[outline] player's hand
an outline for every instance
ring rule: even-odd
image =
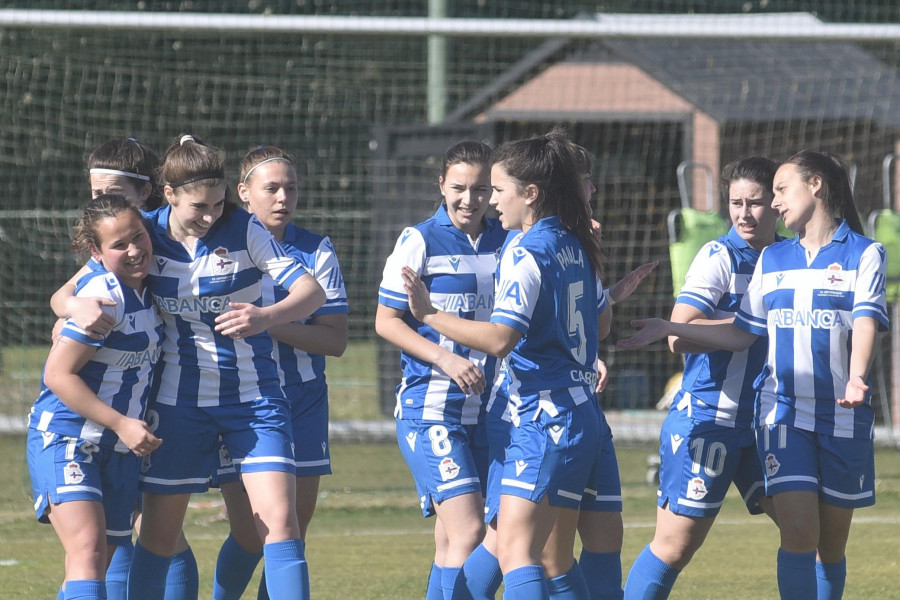
[[[636,349],[669,336],[669,321],[657,318],[631,320],[631,325],[639,329],[632,337],[626,339],[622,339],[617,342],[617,346],[628,349]]]
[[[609,375],[607,366],[604,361],[603,361],[598,358],[596,366],[598,375],[598,381],[597,386],[595,392],[598,394],[603,392],[608,383],[609,379]]]
[[[215,320],[215,330],[222,335],[237,339],[246,338],[266,330],[268,326],[260,307],[247,303],[231,302],[228,307],[233,310],[220,314]]]
[[[419,321],[423,322],[426,316],[436,313],[437,309],[432,305],[429,293],[426,287],[416,272],[409,268],[404,266],[401,273],[404,283],[404,288],[408,296],[409,311]]]
[[[622,301],[629,297],[637,288],[642,281],[657,267],[660,261],[653,261],[639,266],[629,273],[609,289],[611,299],[617,303]]]
[[[125,417],[115,431],[122,442],[126,444],[132,452],[138,456],[146,456],[161,445],[162,440],[158,438],[152,433],[148,424],[141,420]]]
[[[88,297],[73,297],[68,300],[66,305],[69,318],[90,337],[97,340],[103,339],[110,331],[115,324],[114,317],[108,314],[103,310],[103,306],[116,306],[116,302],[108,298]]]
[[[485,377],[482,371],[475,365],[467,359],[451,352],[442,352],[434,364],[454,380],[466,395],[477,395],[483,393],[486,385]]]
[[[863,404],[866,394],[870,388],[860,376],[851,376],[846,385],[844,398],[840,398],[836,400],[838,405],[844,408],[854,408]]]

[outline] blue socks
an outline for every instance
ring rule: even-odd
[[[441,571],[441,584],[444,600],[470,600],[470,597],[465,588],[465,581],[462,572],[462,567],[450,567],[444,566]]]
[[[199,595],[199,576],[197,564],[192,550],[189,546],[185,551],[172,556],[165,583],[166,588],[164,600],[197,600]]]
[[[218,555],[213,582],[213,600],[239,600],[244,592],[250,580],[257,565],[262,557],[262,553],[249,553],[229,534],[222,546]]]
[[[578,562],[574,562],[572,568],[567,572],[561,575],[548,580],[547,582],[549,593],[550,600],[584,600],[588,598],[589,593],[585,580]]]
[[[842,600],[846,576],[846,557],[837,563],[828,563],[816,562],[817,590],[817,600]]]
[[[483,545],[479,545],[466,560],[463,566],[463,572],[466,587],[473,600],[494,600],[503,578],[500,568],[498,558],[489,552]]]
[[[434,563],[430,572],[425,596],[425,600],[443,600],[442,579],[442,569]]]
[[[263,550],[266,565],[265,570],[266,585],[269,595],[276,600],[288,599],[309,600],[310,594],[308,567],[305,558],[303,542],[298,538],[273,543],[265,544]]]
[[[65,600],[106,600],[106,590],[104,582],[99,580],[70,580],[65,582],[65,592],[64,596]]]
[[[171,558],[157,555],[143,548],[138,541],[134,546],[132,558],[132,563],[128,579],[128,598],[143,600],[161,600],[165,598],[166,584],[166,577]]]
[[[663,600],[667,599],[681,570],[671,567],[652,553],[648,544],[634,561],[626,581],[624,591],[624,598],[631,600]]]
[[[791,553],[779,548],[777,562],[777,578],[781,600],[817,600],[816,553]]]
[[[622,586],[622,575],[621,556],[620,552],[598,553],[582,550],[579,560],[581,567],[582,573],[590,573],[585,578],[590,600],[622,600],[624,596]]]
[[[106,573],[106,591],[108,600],[126,600],[127,584],[128,573],[131,565],[134,546],[130,539],[124,544],[116,546],[110,563]]]
[[[511,570],[503,576],[504,588],[503,600],[549,600],[549,592],[543,570],[540,565],[530,565]]]

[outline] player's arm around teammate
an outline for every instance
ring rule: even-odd
[[[483,490],[486,459],[479,456],[485,444],[476,439],[476,426],[483,414],[482,395],[492,382],[496,359],[442,337],[431,328],[411,316],[401,274],[401,266],[409,266],[429,281],[429,298],[453,313],[475,321],[489,319],[493,296],[493,278],[496,267],[496,253],[507,235],[496,220],[485,219],[490,193],[490,148],[480,142],[464,141],[450,147],[444,154],[438,181],[442,202],[431,219],[404,230],[387,260],[380,288],[375,323],[377,333],[401,349],[404,374],[397,392],[396,416],[399,448],[413,476],[424,516],[435,514],[435,555],[426,598],[449,598],[454,592],[465,560],[484,538]]]
[[[114,547],[131,539],[132,515],[137,498],[139,456],[146,456],[161,444],[143,420],[152,369],[159,354],[163,326],[143,281],[153,260],[151,243],[139,212],[121,195],[102,195],[87,203],[77,226],[73,247],[89,251],[99,266],[78,282],[77,294],[103,296],[111,301],[105,310],[111,315],[112,328],[102,340],[95,340],[69,319],[49,354],[44,371],[42,391],[30,414],[27,456],[38,519],[52,524],[66,552],[66,579],[63,592],[65,598],[106,598],[105,572]]]
[[[492,155],[492,205],[497,208],[504,229],[524,231],[502,254],[500,269],[500,281],[490,322],[472,322],[435,309],[421,280],[412,269],[404,268],[403,275],[413,315],[456,342],[508,360],[511,379],[509,390],[514,425],[504,470],[497,531],[498,556],[505,584],[505,599],[549,597],[541,561],[542,550],[556,522],[567,524],[566,539],[573,539],[582,494],[595,462],[599,437],[597,406],[594,397],[598,336],[609,328],[596,291],[600,259],[599,242],[592,233],[588,210],[568,141],[556,131],[541,137],[503,144]],[[564,576],[570,585],[586,591],[583,579],[575,564]]]
[[[163,316],[166,336],[160,375],[154,390],[159,433],[168,443],[142,466],[141,487],[144,493],[144,521],[129,576],[129,593],[154,599],[163,597],[165,571],[192,492],[203,492],[219,455],[220,435],[230,456],[239,463],[269,567],[265,575],[271,596],[308,599],[308,575],[295,507],[295,482],[289,414],[272,354],[272,340],[264,330],[280,322],[306,318],[326,300],[323,289],[295,258],[287,256],[257,219],[229,202],[222,153],[187,134],[176,139],[166,152],[160,173],[168,206],[148,214],[156,261],[150,284]],[[289,292],[284,300],[262,307],[261,282],[264,272]]]
[[[845,550],[854,509],[874,504],[874,449],[872,434],[874,416],[867,381],[876,338],[875,331],[887,328],[885,301],[885,253],[881,245],[862,236],[845,164],[835,156],[803,150],[786,161],[775,174],[773,206],[798,237],[766,248],[758,260],[754,275],[733,325],[676,324],[656,319],[634,322],[643,329],[621,345],[632,348],[670,334],[713,347],[728,345],[736,351],[757,335],[768,336],[769,345],[766,368],[757,380],[758,399],[757,448],[764,469],[767,495],[772,496],[779,523],[781,542],[777,564],[781,598],[841,598],[846,577]]]
[[[93,148],[86,161],[87,173],[91,197],[112,193],[122,195],[133,205],[143,211],[153,210],[161,205],[161,192],[157,183],[159,160],[155,152],[147,145],[133,138],[112,138]],[[51,297],[51,307],[59,317],[52,336],[54,342],[67,316],[93,339],[99,340],[108,333],[114,323],[108,311],[113,301],[102,297],[95,298],[79,297],[74,295],[78,280],[98,267],[100,263],[92,259]],[[176,598],[189,598],[197,595],[199,575],[193,552],[182,531],[168,573],[167,593]],[[109,600],[124,600],[133,546],[130,538],[117,545],[106,575],[107,593]],[[140,505],[135,512],[135,531],[140,529]]]

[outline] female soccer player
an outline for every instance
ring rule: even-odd
[[[99,267],[79,280],[75,294],[81,297],[102,297],[112,301],[103,309],[111,316],[112,329],[98,341],[69,319],[47,357],[41,393],[30,413],[27,456],[38,520],[52,524],[67,554],[63,598],[106,598],[105,571],[114,547],[131,541],[132,515],[138,496],[139,456],[146,456],[161,443],[143,420],[149,392],[150,374],[159,355],[163,328],[144,279],[153,263],[152,245],[139,212],[123,195],[99,195],[86,205],[77,226],[72,248],[89,252]]]
[[[769,344],[765,368],[755,382],[758,395],[757,449],[765,472],[766,494],[772,496],[780,528],[781,544],[778,555],[778,582],[782,599],[841,598],[846,576],[845,549],[854,508],[874,504],[874,473],[873,414],[867,381],[878,331],[889,323],[885,307],[885,254],[882,245],[863,237],[844,163],[836,157],[804,150],[787,160],[775,173],[773,206],[798,237],[764,248],[733,324],[709,325],[673,323],[656,318],[633,322],[642,329],[632,339],[619,341],[623,347],[636,347],[667,336],[736,352],[748,349],[758,336],[767,336]]]
[[[406,265],[427,281],[429,299],[453,314],[468,320],[487,321],[492,308],[497,253],[507,235],[497,221],[484,218],[490,195],[490,148],[480,142],[464,141],[449,148],[443,158],[439,186],[443,201],[433,218],[403,231],[386,262],[375,319],[376,333],[401,348],[403,379],[397,389],[396,415],[398,444],[413,476],[424,516],[438,515],[435,525],[436,552],[426,595],[428,600],[452,597],[464,561],[479,544],[484,534],[483,483],[486,473],[486,453],[476,449],[476,425],[483,410],[483,394],[493,380],[496,360],[482,352],[453,342],[411,316],[400,268]]]
[[[320,477],[332,473],[328,440],[328,390],[325,375],[325,356],[341,356],[346,348],[348,336],[348,303],[342,275],[335,251],[329,239],[296,226],[292,222],[298,199],[298,180],[292,158],[276,146],[261,146],[245,154],[241,162],[238,195],[248,208],[276,239],[286,253],[297,258],[326,291],[326,302],[309,319],[272,328],[268,333],[276,340],[274,356],[278,364],[283,389],[291,408],[296,474],[296,507],[301,539],[305,541],[307,529],[315,511]],[[262,545],[255,528],[248,498],[240,482],[225,479],[220,483],[233,531],[222,547],[217,563],[213,599],[240,598],[262,553]],[[263,304],[268,305],[281,300],[287,295],[269,276],[263,278]],[[268,598],[263,577],[258,598]]]
[[[540,556],[554,525],[562,539],[574,541],[579,506],[597,457],[600,431],[594,395],[598,340],[608,333],[610,316],[604,297],[597,294],[601,254],[598,240],[593,234],[588,206],[573,159],[570,143],[556,131],[541,137],[503,144],[492,154],[492,205],[497,208],[504,229],[523,231],[508,245],[501,258],[499,283],[490,322],[469,321],[433,308],[424,284],[412,269],[403,268],[403,277],[412,315],[439,333],[472,349],[508,359],[508,391],[513,429],[506,455],[497,528],[497,551],[505,585],[504,599],[549,598]],[[572,579],[582,577],[573,566]]]
[[[771,500],[765,496],[762,468],[756,452],[753,418],[756,393],[752,385],[764,366],[767,342],[760,337],[744,352],[717,351],[705,352],[678,338],[668,340],[673,352],[687,351],[682,388],[675,396],[660,435],[660,478],[656,531],[652,542],[640,553],[632,567],[625,586],[626,598],[661,600],[667,598],[679,574],[703,543],[733,481],[751,513],[757,514],[764,510],[774,517]],[[775,227],[778,214],[772,206],[773,179],[779,164],[763,157],[750,157],[728,164],[721,173],[722,190],[733,226],[727,234],[703,246],[692,263],[670,318],[672,322],[685,323],[732,319],[739,308],[762,249],[776,241]]]
[[[161,203],[160,192],[157,182],[158,158],[152,149],[133,138],[113,138],[93,148],[87,160],[87,165],[91,196],[112,193],[120,194],[141,210],[148,211],[159,207]],[[188,600],[197,596],[199,583],[198,567],[191,548],[181,533],[167,575],[166,600]],[[68,316],[94,339],[101,339],[114,324],[112,316],[103,310],[103,302],[73,303],[73,312],[67,313],[64,306],[59,312]],[[107,593],[109,600],[125,600],[127,575],[130,567],[133,544],[130,538],[117,545],[106,575]],[[88,264],[67,282],[50,302],[54,306],[58,297],[63,303],[74,290],[79,279],[99,266],[92,258]],[[60,318],[54,331],[53,339],[65,320]],[[134,528],[139,530],[140,515],[138,510]]]

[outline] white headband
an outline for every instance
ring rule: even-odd
[[[111,169],[97,168],[91,168],[89,171],[90,174],[103,174],[123,176],[149,182],[150,180],[149,176],[139,174],[125,171]]]
[[[275,161],[280,161],[291,162],[288,158],[284,157],[272,157],[274,158],[269,158],[258,163],[248,170],[243,179],[241,183],[246,183],[247,179],[256,168],[267,163]]]
[[[192,135],[188,134],[181,136],[179,144],[182,145],[187,141],[195,141]]]

